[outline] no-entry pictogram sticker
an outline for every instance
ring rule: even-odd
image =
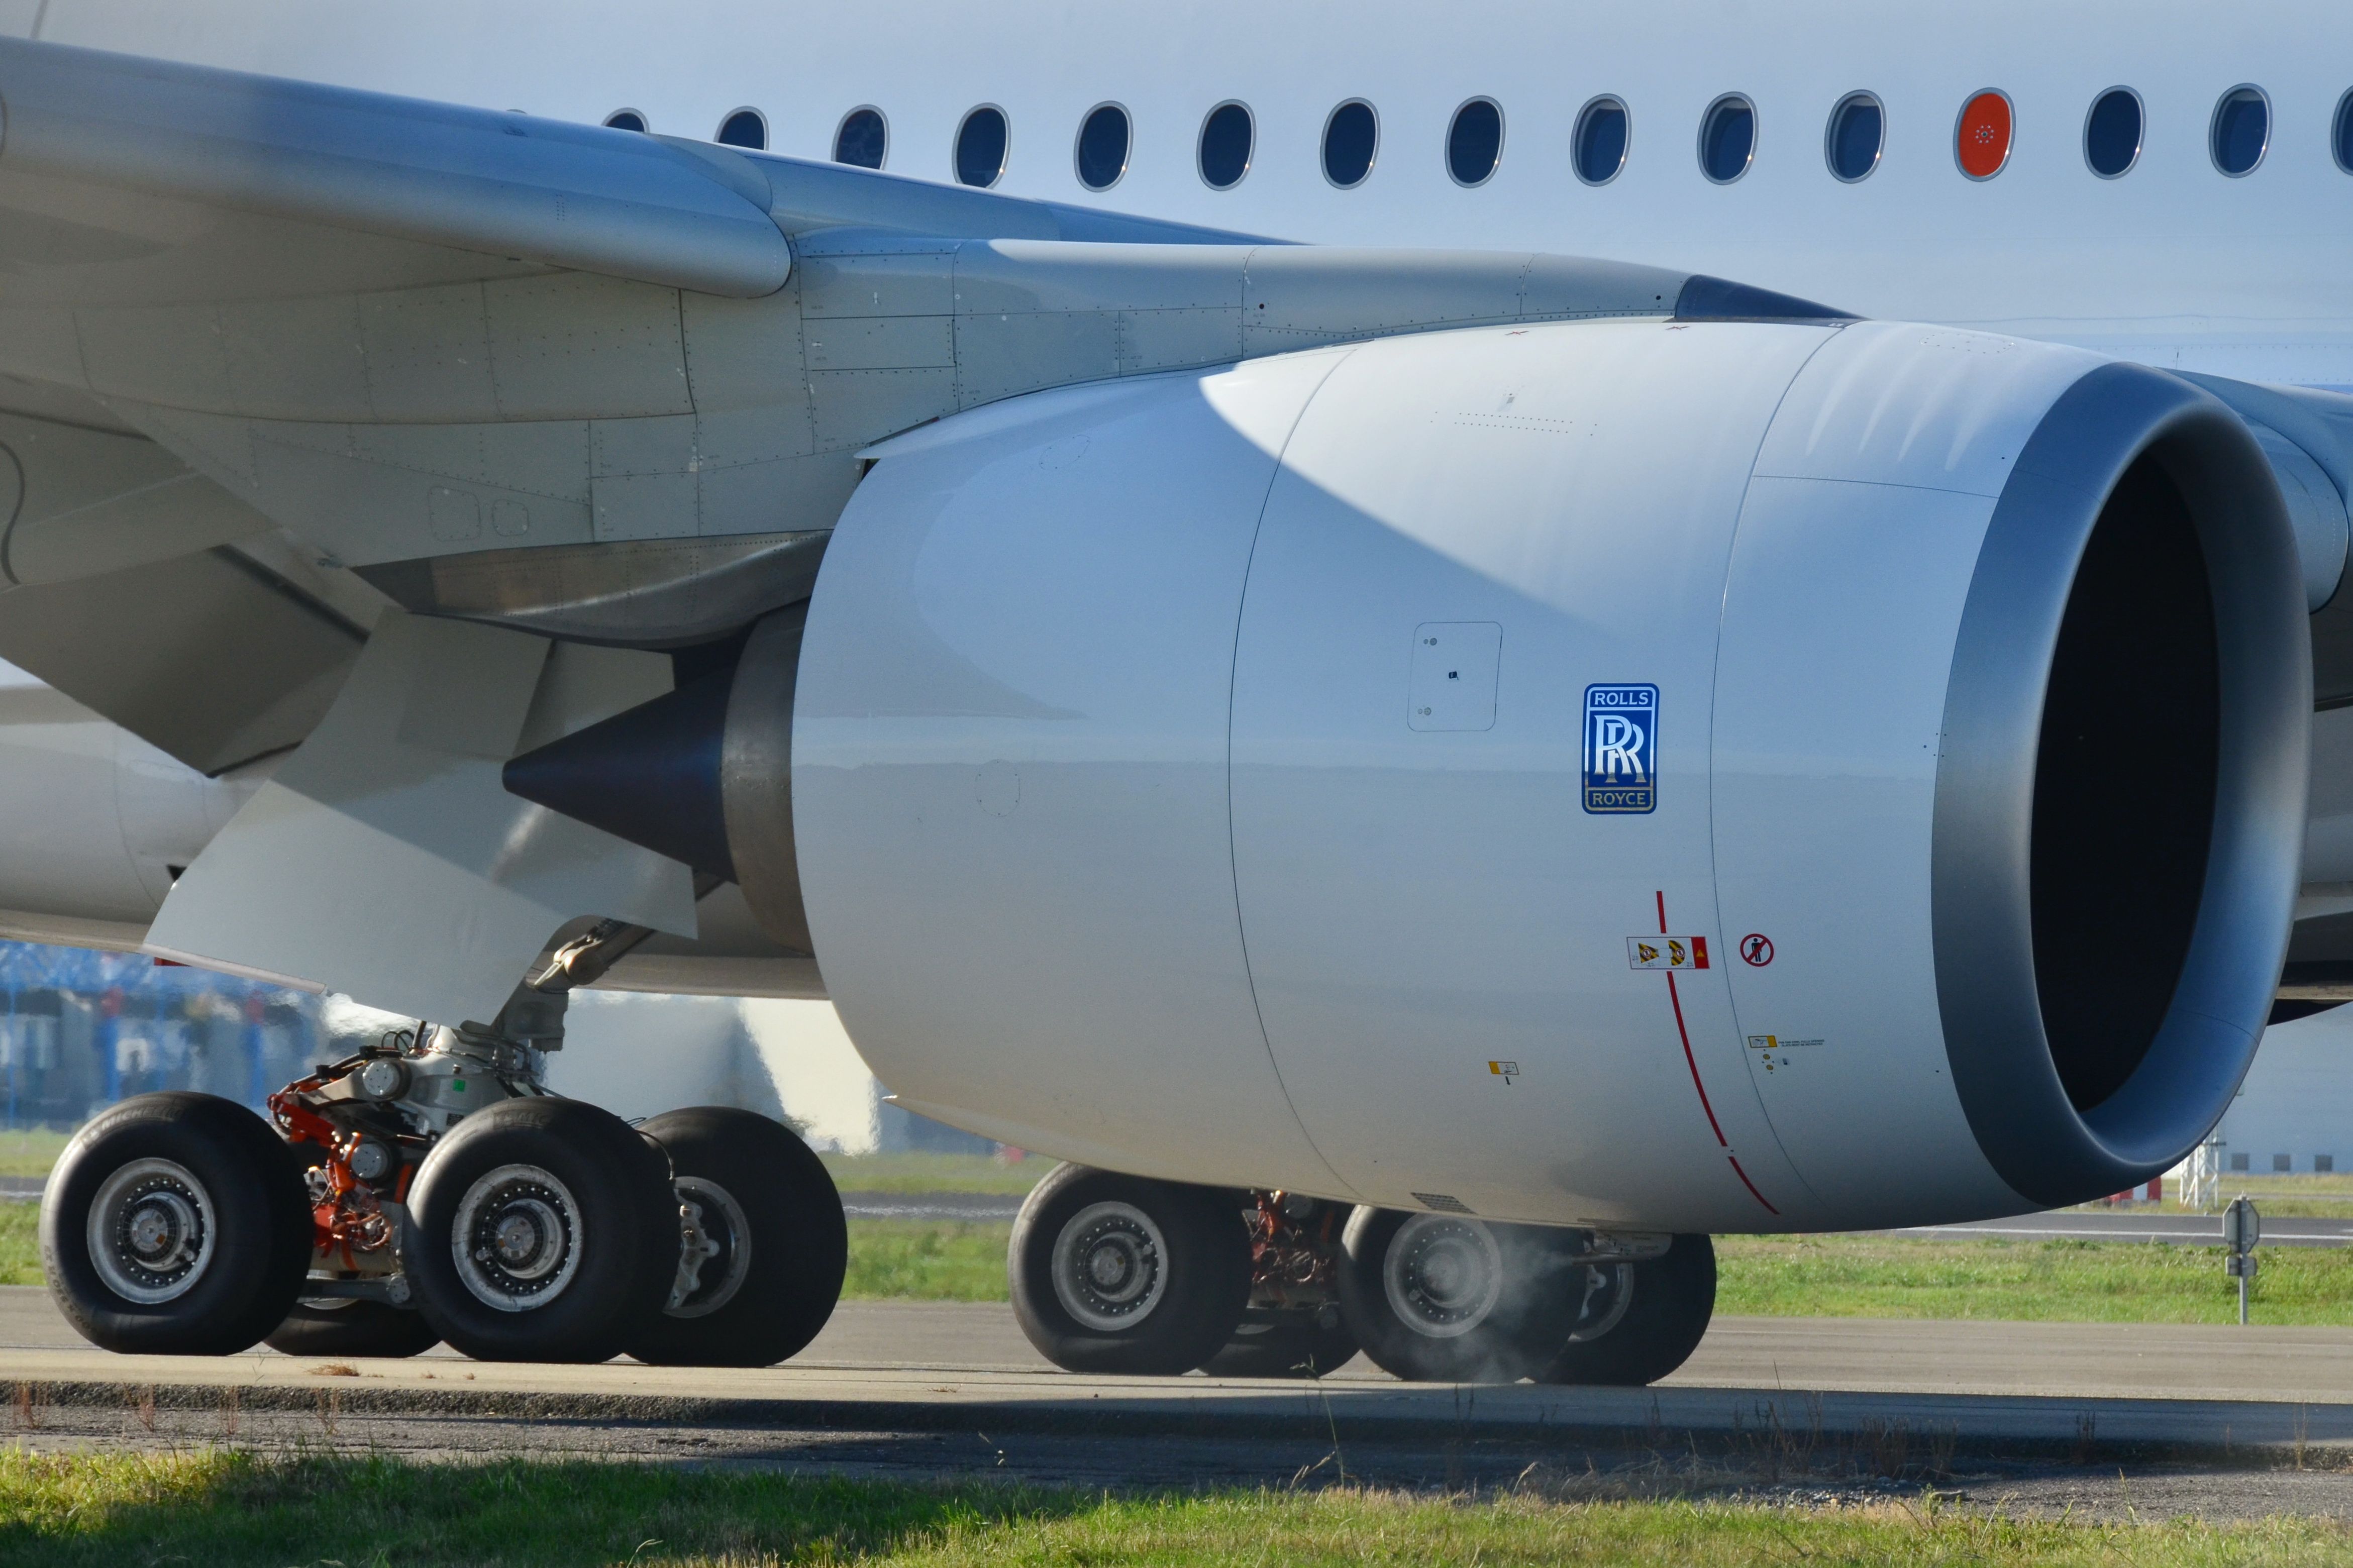
[[[1773,961],[1775,952],[1774,945],[1769,938],[1761,933],[1752,932],[1743,937],[1737,947],[1743,962],[1753,967],[1764,967]]]

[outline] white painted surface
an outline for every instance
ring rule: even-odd
[[[1484,1214],[1531,1219],[1652,1220],[1683,1229],[1749,1228],[1772,1217],[1730,1167],[1686,1063],[1665,977],[1629,972],[1624,939],[1657,931],[1660,893],[1672,931],[1704,930],[1711,901],[1705,721],[1724,568],[1752,455],[1789,379],[1831,333],[1820,329],[1736,326],[1677,331],[1646,322],[1466,332],[1366,344],[1325,383],[1291,442],[1253,558],[1234,693],[1234,842],[1244,926],[1266,1032],[1308,1130],[1346,1179],[1374,1201],[1411,1207],[1416,1191],[1443,1193]],[[1579,804],[1583,691],[1590,682],[1650,682],[1660,687],[1660,805],[1649,816],[1588,816]],[[1503,626],[1497,718],[1485,731],[1414,732],[1400,711],[1411,636],[1430,621],[1492,621]],[[1698,1066],[1732,1149],[1770,1199],[1795,1187],[1749,1092],[1717,970],[1677,983]],[[1508,1086],[1487,1064],[1515,1058],[1524,1073]]]
[[[775,152],[826,160],[842,113],[872,103],[889,118],[891,173],[948,181],[955,127],[975,104],[1001,104],[1011,121],[1005,192],[1318,243],[1522,248],[1693,268],[1887,319],[1936,321],[2090,343],[2126,356],[2249,379],[2353,385],[2353,296],[2343,287],[2353,207],[2328,144],[2333,110],[2353,78],[2353,11],[2319,0],[2238,8],[2166,0],[2135,8],[2014,0],[1947,10],[1818,0],[1759,6],[1710,0],[1617,9],[1495,0],[1467,9],[1315,0],[1247,16],[1206,0],[1109,0],[1084,12],[1005,11],[942,0],[786,9],[733,0],[649,8],[626,0],[536,0],[495,6],[446,0],[383,8],[306,0],[47,0],[42,38],[595,123],[627,104],[665,134],[709,138],[734,108],[760,109]],[[2217,98],[2242,81],[2262,85],[2274,110],[2270,150],[2254,174],[2234,180],[2215,171],[2205,141]],[[2147,110],[2142,156],[2123,179],[2101,180],[2084,165],[2081,133],[2094,97],[2119,82],[2136,89]],[[1731,184],[1711,184],[1698,169],[1694,142],[1706,105],[1728,89],[1756,102],[1759,141],[1751,172]],[[1823,130],[1837,101],[1860,88],[1886,106],[1885,153],[1869,178],[1843,184],[1824,167]],[[1997,178],[1974,183],[1957,170],[1952,137],[1962,103],[1989,85],[2015,104],[2016,148]],[[1454,184],[1442,157],[1451,112],[1474,93],[1502,105],[1506,136],[1499,172],[1475,190]],[[1345,192],[1323,178],[1317,147],[1329,111],[1359,94],[1378,110],[1381,145],[1370,177]],[[1258,130],[1250,174],[1229,192],[1210,191],[1198,174],[1195,141],[1208,110],[1227,99],[1249,104]],[[1602,92],[1621,97],[1633,116],[1628,163],[1610,184],[1585,186],[1569,165],[1580,107]],[[1135,137],[1125,176],[1099,195],[1076,181],[1072,141],[1086,111],[1108,99],[1131,110]]]
[[[0,666],[0,909],[123,923],[132,934],[149,923],[172,885],[173,868],[189,865],[269,773],[271,762],[209,780],[13,667]]]
[[[831,544],[804,645],[795,717],[794,789],[804,894],[830,995],[862,1053],[909,1109],[1026,1149],[1173,1177],[1242,1179],[1346,1196],[1300,1131],[1269,1057],[1250,992],[1234,900],[1226,796],[1227,722],[1236,623],[1252,539],[1279,450],[1299,409],[1341,355],[1319,353],[1029,400],[1018,424],[991,415],[966,441],[949,429],[904,458],[885,458],[860,486]],[[1403,723],[1401,627],[1391,718]]]

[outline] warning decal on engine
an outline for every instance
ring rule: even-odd
[[[1586,689],[1584,710],[1583,766],[1583,805],[1588,814],[1644,814],[1655,810],[1659,693],[1652,684],[1594,684]]]
[[[1630,967],[1636,970],[1704,970],[1710,967],[1707,942],[1705,936],[1645,936],[1627,939]]]

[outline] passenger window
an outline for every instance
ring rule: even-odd
[[[1203,121],[1198,142],[1198,167],[1202,180],[1214,190],[1227,190],[1238,184],[1250,169],[1254,148],[1254,126],[1251,113],[1243,104],[1229,101],[1214,108]]]
[[[1719,98],[1704,113],[1701,132],[1699,156],[1704,174],[1713,182],[1725,184],[1738,179],[1746,172],[1753,159],[1757,132],[1756,112],[1750,100],[1737,94]]]
[[[2000,90],[1987,89],[1973,95],[1964,105],[1957,123],[1955,145],[1957,164],[1966,176],[1973,180],[1988,180],[2002,171],[2011,149],[2014,122],[2011,102]]]
[[[757,110],[746,108],[736,110],[726,116],[717,132],[716,141],[723,144],[754,150],[765,149],[767,130],[764,118]]]
[[[1596,185],[1609,183],[1622,171],[1629,153],[1630,121],[1627,106],[1615,96],[1602,96],[1588,102],[1580,112],[1573,136],[1574,170],[1584,183]]]
[[[1825,159],[1835,178],[1851,184],[1867,177],[1876,168],[1883,148],[1884,119],[1881,102],[1869,92],[1855,92],[1845,97],[1834,107],[1826,131]]]
[[[1124,174],[1130,153],[1131,129],[1128,113],[1117,104],[1103,104],[1091,110],[1082,122],[1075,150],[1076,171],[1081,183],[1092,191],[1103,191],[1115,184]]]
[[[1361,184],[1367,176],[1375,160],[1377,145],[1377,121],[1373,108],[1362,100],[1351,100],[1335,108],[1328,117],[1323,138],[1323,168],[1328,182],[1345,190]]]
[[[2334,118],[2332,129],[2332,143],[2335,159],[2340,170],[2353,174],[2353,90],[2348,90],[2339,100]]]
[[[2144,110],[2137,94],[2126,88],[2114,88],[2101,94],[2092,105],[2084,128],[2084,155],[2088,166],[2102,179],[2115,179],[2130,171],[2138,158],[2144,133]]]
[[[1009,147],[1009,125],[1002,110],[986,104],[969,111],[958,130],[954,151],[955,171],[958,182],[966,185],[985,188],[993,186],[1001,178],[1006,167]]]
[[[853,110],[840,121],[834,142],[833,160],[840,163],[877,170],[883,168],[887,153],[887,125],[880,110],[869,106]]]
[[[1504,128],[1501,108],[1491,99],[1478,98],[1469,100],[1457,110],[1448,136],[1447,159],[1449,173],[1457,184],[1468,187],[1479,186],[1493,176],[1500,162]]]
[[[603,123],[609,128],[641,133],[648,130],[648,123],[641,113],[633,110],[625,109],[615,111]]]
[[[2213,164],[2227,176],[2237,177],[2250,174],[2262,161],[2266,152],[2270,127],[2268,100],[2260,88],[2243,84],[2224,94],[2215,108],[2210,132],[2210,145]]]

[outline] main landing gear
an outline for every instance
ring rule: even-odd
[[[271,1096],[273,1127],[231,1101],[181,1092],[137,1097],[100,1114],[70,1142],[47,1187],[40,1223],[45,1269],[58,1303],[84,1336],[108,1349],[154,1353],[230,1354],[263,1340],[289,1353],[407,1357],[441,1342],[483,1360],[597,1362],[626,1352],[659,1364],[765,1365],[797,1352],[824,1326],[840,1292],[847,1256],[841,1201],[821,1163],[790,1130],[748,1112],[713,1107],[674,1111],[633,1127],[603,1110],[545,1091],[544,1053],[560,1047],[568,988],[593,979],[643,932],[607,923],[567,947],[518,990],[492,1024],[402,1031]]]
[[[1672,1373],[1696,1347],[1711,1319],[1716,1286],[1712,1245],[1705,1235],[1625,1234],[1504,1224],[1458,1214],[1414,1214],[1336,1205],[1295,1194],[1192,1186],[1063,1165],[1033,1190],[1015,1225],[1008,1267],[1016,1317],[1028,1338],[1050,1362],[1073,1371],[1152,1376],[1198,1369],[1220,1377],[1299,1377],[1330,1373],[1362,1351],[1379,1367],[1405,1380],[1643,1384]]]

